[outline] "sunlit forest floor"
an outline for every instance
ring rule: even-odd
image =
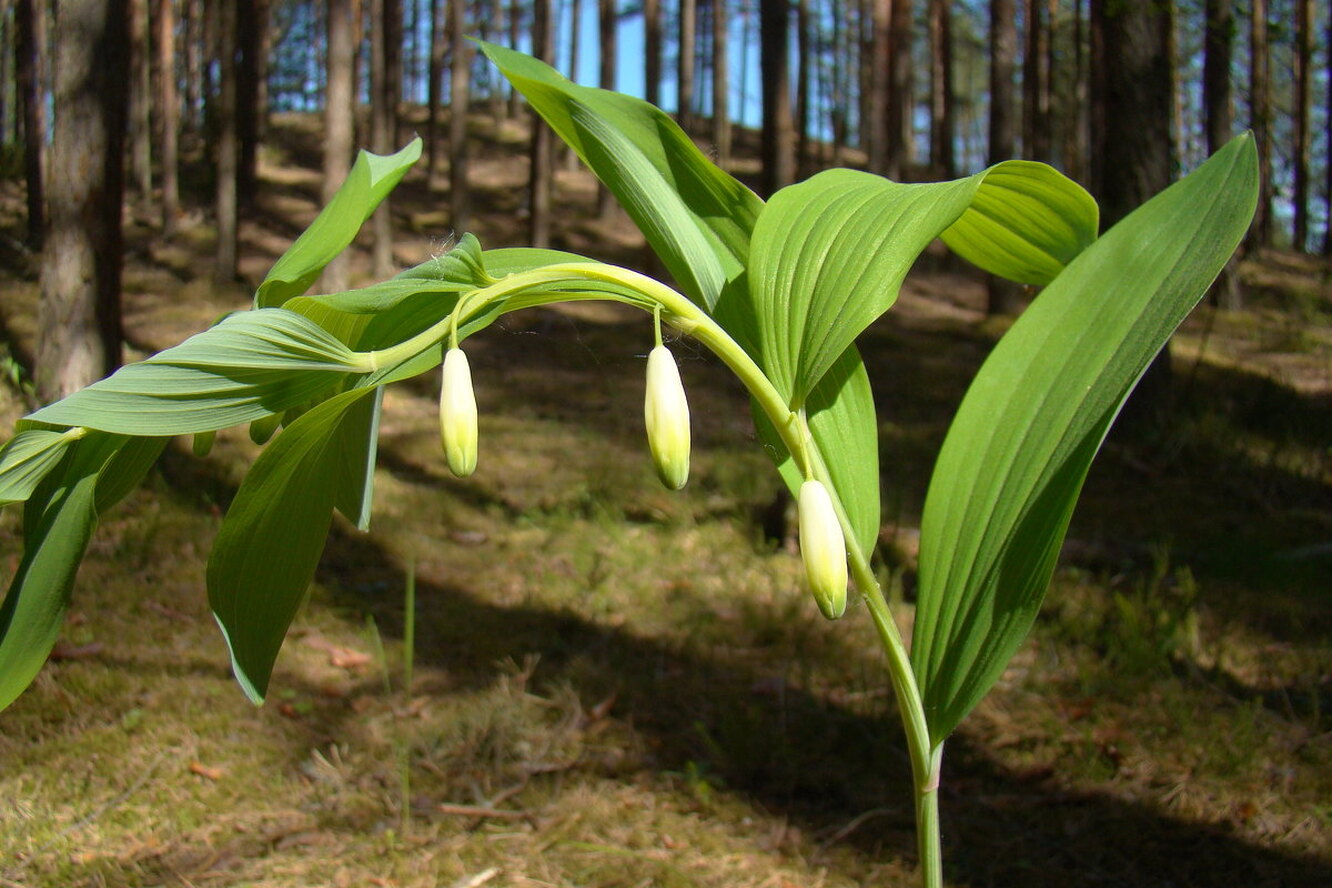
[[[0,719],[0,886],[715,886],[765,888],[914,884],[915,856],[906,754],[880,655],[863,608],[830,625],[801,591],[798,561],[783,527],[777,477],[754,442],[742,389],[688,340],[676,344],[695,417],[694,476],[682,494],[657,485],[641,437],[641,380],[652,327],[642,316],[585,306],[515,315],[468,343],[482,415],[480,469],[456,481],[438,453],[434,377],[400,385],[387,395],[373,529],[365,535],[336,522],[310,599],[289,637],[263,709],[244,701],[206,603],[203,571],[213,535],[255,449],[242,429],[225,433],[204,460],[178,441],[142,489],[104,520],[81,572],[65,637],[35,684]],[[1332,290],[1325,263],[1271,252],[1244,263],[1245,312],[1200,308],[1174,341],[1175,388],[1169,421],[1116,430],[1094,466],[1041,621],[1003,680],[947,747],[942,827],[951,886],[1307,886],[1332,884]],[[861,340],[878,399],[884,491],[883,571],[905,630],[911,623],[915,531],[934,454],[965,385],[1005,325],[985,318],[979,278],[930,253],[893,310]],[[318,209],[318,141],[310,120],[278,119],[262,161],[262,189],[242,230],[244,287],[211,285],[212,230],[197,211],[169,243],[141,207],[128,214],[126,326],[133,356],[156,352],[248,302],[250,288]],[[19,248],[22,198],[9,182],[0,187],[0,322],[9,353],[2,419],[16,419],[33,347],[36,263]],[[520,129],[496,137],[478,117],[476,232],[487,247],[522,243],[525,170]],[[584,172],[559,173],[556,246],[617,262],[642,263],[643,248],[626,219],[594,220],[595,188]],[[451,243],[444,193],[415,172],[392,202],[402,265],[424,261]],[[21,547],[17,511],[0,515],[0,563],[11,576]],[[417,602],[412,679],[406,684],[405,589],[414,577]],[[357,252],[358,274],[368,283],[368,240]]]

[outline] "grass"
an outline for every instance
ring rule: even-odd
[[[438,451],[432,378],[388,393],[372,533],[336,522],[315,585],[281,656],[267,706],[251,708],[235,685],[203,592],[203,565],[213,535],[255,449],[242,429],[225,432],[205,460],[177,441],[144,487],[104,520],[83,569],[60,653],[0,723],[0,885],[229,886],[911,886],[914,854],[907,760],[867,614],[853,605],[842,624],[824,623],[800,586],[800,567],[771,512],[779,482],[753,441],[742,391],[687,341],[676,344],[696,422],[694,476],[681,495],[655,482],[641,432],[641,378],[651,323],[610,309],[516,315],[469,347],[482,414],[480,467],[472,479],[452,479]],[[1332,535],[1332,374],[1326,270],[1271,255],[1246,266],[1252,309],[1194,318],[1176,341],[1179,402],[1170,428],[1115,434],[1096,464],[1038,628],[997,688],[948,745],[942,809],[950,885],[1310,885],[1332,882],[1332,627],[1326,546]],[[981,286],[945,268],[911,279],[901,302],[862,342],[879,400],[886,540],[904,628],[910,624],[914,535],[929,469],[955,403],[998,331],[980,316]],[[132,232],[128,326],[138,351],[160,348],[246,297],[206,286],[207,231],[161,246],[144,225]],[[283,130],[268,176],[287,184],[246,223],[246,270],[259,275],[312,204],[294,166],[302,134]],[[32,270],[15,265],[4,275],[3,324],[16,360],[31,354]],[[0,563],[11,568],[19,551],[17,512],[0,513]],[[398,221],[418,220],[438,198],[410,179]],[[565,175],[560,199],[571,217],[592,206],[586,182]],[[398,243],[403,261],[419,261],[440,245],[431,232]],[[482,242],[500,245],[513,220],[481,213]],[[591,224],[576,224],[561,245],[595,252]],[[408,577],[415,582],[414,640],[404,642]],[[632,262],[638,247],[616,240],[613,258]],[[23,411],[12,390],[0,411],[7,421]],[[409,647],[415,667],[409,687],[401,682]]]

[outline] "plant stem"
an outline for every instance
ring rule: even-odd
[[[938,809],[938,786],[943,744],[932,748],[923,704],[905,645],[866,555],[858,545],[852,526],[803,415],[791,407],[750,355],[704,310],[677,291],[645,275],[611,265],[590,262],[553,265],[512,275],[461,298],[453,313],[421,333],[387,349],[363,354],[367,365],[372,371],[406,360],[435,345],[495,300],[512,300],[514,307],[586,298],[590,295],[561,291],[516,298],[531,291],[588,283],[610,284],[615,288],[590,297],[620,301],[653,313],[658,335],[662,319],[712,350],[741,381],[770,420],[803,476],[817,478],[828,487],[846,540],[848,560],[854,582],[868,608],[888,662],[888,671],[902,720],[912,769],[921,879],[924,888],[943,888]]]

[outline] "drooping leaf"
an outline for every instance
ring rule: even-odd
[[[63,463],[44,477],[27,499],[24,512],[25,552],[0,608],[0,710],[6,707],[31,683],[58,639],[80,562],[96,523],[99,476],[127,440],[120,436],[91,433],[66,445]]]
[[[363,224],[419,158],[422,150],[422,139],[416,138],[399,152],[383,156],[361,151],[342,186],[313,222],[276,262],[256,292],[255,308],[280,307],[286,300],[305,293],[316,280],[326,265],[351,243]]]
[[[26,501],[44,477],[60,463],[70,445],[84,434],[83,430],[53,430],[46,428],[29,428],[20,430],[0,450],[0,505]]]
[[[33,413],[29,418],[54,425],[81,426],[135,436],[164,436],[214,430],[250,421],[306,404],[332,392],[347,376],[363,369],[354,353],[312,321],[280,308],[233,313],[214,327],[152,357],[124,367],[109,377]]]
[[[361,531],[369,530],[372,508],[374,471],[376,463],[383,395],[383,387],[376,387],[374,396],[356,399],[345,413],[338,433],[332,440],[337,467],[328,481],[336,486],[335,507]]]
[[[208,599],[229,646],[235,676],[252,702],[262,703],[280,646],[313,577],[329,528],[334,507],[346,505],[349,512],[358,512],[355,493],[367,490],[364,475],[370,460],[346,458],[366,445],[365,401],[377,401],[379,390],[362,388],[335,395],[307,412],[285,429],[259,456],[242,484],[220,528],[207,568]]]
[[[868,559],[877,541],[880,524],[880,495],[877,427],[873,399],[867,372],[856,348],[851,345],[811,393],[806,404],[807,419],[813,441],[829,472],[832,482],[831,494],[842,506],[854,531],[854,541]],[[804,478],[765,414],[755,408],[754,415],[759,437],[792,494],[797,495]]]
[[[744,271],[750,234],[762,203],[748,188],[710,162],[670,117],[647,102],[617,93],[574,84],[538,60],[503,47],[480,42],[481,49],[555,131],[574,150],[623,205],[685,294],[711,311],[727,282]]]
[[[1027,309],[986,360],[959,408],[934,469],[922,519],[918,605],[911,658],[924,701],[932,742],[940,744],[996,681],[1027,632],[1039,608],[1088,467],[1116,414],[1151,360],[1205,292],[1246,231],[1256,204],[1258,178],[1252,137],[1240,136],[1190,176],[1147,202],[1085,250]]]
[[[1099,209],[1090,194],[1054,169],[1042,163],[1015,160],[1003,162],[985,171],[965,213],[941,234],[942,240],[956,253],[986,271],[1023,284],[1046,285],[1084,249],[1094,241],[1099,229]]]
[[[754,335],[762,366],[794,408],[802,404],[808,392],[861,332],[895,302],[907,271],[928,244],[947,230],[965,224],[953,240],[992,270],[1050,272],[1078,253],[1095,233],[1095,211],[1086,216],[1083,189],[1042,164],[1004,164],[965,179],[948,182],[906,185],[854,170],[829,170],[779,192],[765,206],[754,229],[749,272],[749,309],[756,321]]]

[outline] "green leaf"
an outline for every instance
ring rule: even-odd
[[[37,486],[25,503],[25,550],[0,609],[0,710],[8,706],[32,681],[48,657],[60,633],[69,602],[77,570],[96,523],[99,476],[125,443],[124,437],[93,433],[66,445],[64,461]]]
[[[623,205],[687,297],[712,310],[727,282],[737,277],[745,268],[750,234],[763,202],[746,187],[710,162],[667,114],[644,101],[613,92],[576,85],[536,59],[493,44],[479,43],[480,47],[560,137],[576,152]]]
[[[399,152],[384,156],[361,151],[342,186],[313,222],[276,262],[256,292],[255,308],[278,307],[289,299],[302,294],[314,283],[326,265],[351,243],[364,223],[419,158],[422,150],[422,139],[416,138]]]
[[[878,469],[878,442],[874,403],[867,372],[855,347],[851,345],[811,392],[806,405],[807,420],[814,444],[828,470],[832,483],[830,493],[845,512],[861,552],[868,558],[876,546],[880,525],[880,491]],[[792,494],[797,495],[804,479],[768,418],[756,407],[753,412],[760,439]]]
[[[793,407],[800,407],[809,391],[853,340],[896,301],[902,281],[919,254],[937,237],[949,230],[965,255],[993,271],[1029,277],[1036,273],[1055,273],[1095,236],[1096,206],[1078,186],[1044,164],[1006,163],[968,178],[949,182],[905,185],[863,172],[842,169],[825,171],[800,184],[783,189],[765,206],[754,229],[749,276],[750,309],[757,323],[752,333],[762,366]]]
[[[365,369],[355,354],[312,321],[283,309],[265,309],[232,314],[214,327],[142,362],[125,366],[112,375],[30,415],[30,419],[56,425],[81,426],[136,436],[165,436],[221,429],[306,404],[332,393],[349,375]]]
[[[278,651],[312,579],[325,542],[335,505],[358,513],[356,498],[369,489],[365,477],[373,458],[348,458],[365,450],[367,437],[366,402],[377,402],[379,389],[356,389],[331,397],[294,421],[263,451],[246,477],[221,526],[207,568],[209,601],[231,652],[234,674],[249,698],[257,704],[263,700]]]
[[[44,428],[29,428],[19,431],[0,451],[0,505],[26,501],[46,475],[60,463],[70,445],[84,435],[83,430],[52,430]]]
[[[1003,338],[982,367],[959,408],[935,466],[922,517],[918,604],[911,657],[924,700],[932,742],[940,744],[995,682],[1025,636],[1039,608],[1089,464],[1133,386],[1224,265],[1246,230],[1256,205],[1258,178],[1252,137],[1242,135],[1188,177],[1152,199],[1092,244],[1039,296]]]
[[[383,387],[376,387],[374,396],[356,399],[345,412],[339,432],[332,440],[337,467],[329,480],[335,487],[335,507],[361,531],[369,530],[372,508],[374,472],[376,463],[379,428],[382,411]]]
[[[1097,237],[1100,213],[1094,199],[1082,188],[1046,164],[1017,160],[1004,162],[985,171],[965,213],[940,235],[951,249],[983,270],[1024,284],[1045,285]]]

